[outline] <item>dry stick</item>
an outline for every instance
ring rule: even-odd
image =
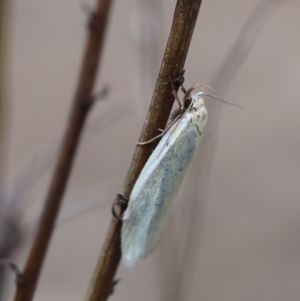
[[[102,53],[104,37],[111,3],[111,0],[99,0],[90,21],[89,28],[89,34],[84,54],[80,76],[70,115],[68,125],[63,140],[59,156],[54,171],[38,229],[26,263],[21,284],[17,286],[17,290],[14,301],[28,301],[32,300],[49,243],[65,189],[68,181],[75,155],[86,118],[93,102],[92,93],[97,73],[99,59]]]
[[[152,100],[143,130],[141,135],[139,141],[147,141],[159,134],[158,128],[164,128],[167,122],[173,103],[174,99],[169,79],[180,75],[183,69],[188,50],[200,7],[201,0],[178,0],[176,6],[172,27],[159,74]],[[110,293],[114,277],[121,257],[120,238],[121,223],[118,219],[113,218],[107,234],[106,240],[95,270],[85,301],[105,301]],[[128,197],[143,167],[159,140],[157,140],[145,146],[137,146],[127,177],[124,184],[124,195]]]

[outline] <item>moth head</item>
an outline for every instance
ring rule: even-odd
[[[184,105],[184,108],[187,109],[191,106],[192,101],[192,97],[191,96],[187,98],[186,98],[183,105]]]
[[[199,107],[204,107],[204,101],[202,97],[202,92],[197,93],[193,94],[190,98],[190,106],[196,107],[201,108]]]

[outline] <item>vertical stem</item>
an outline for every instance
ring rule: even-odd
[[[4,132],[5,124],[5,120],[6,112],[7,108],[5,102],[5,76],[6,42],[6,38],[5,34],[7,30],[5,23],[8,11],[8,4],[6,0],[0,0],[0,185],[1,189],[0,194],[0,256],[7,256],[9,251],[12,251],[7,249],[6,237],[7,231],[7,227],[3,227],[6,221],[5,213],[3,209],[4,205],[3,190],[2,192],[4,174],[5,162],[5,130]],[[0,301],[3,296],[4,291],[5,275],[5,268],[0,266]]]
[[[183,69],[201,3],[201,0],[178,0],[176,6],[171,30],[161,66],[154,93],[152,100],[142,133],[139,141],[145,141],[149,140],[160,133],[157,129],[165,127],[169,115],[172,107],[174,98],[172,94],[172,90],[169,82],[171,78],[176,78]],[[111,291],[113,279],[118,267],[121,256],[120,239],[121,222],[113,218],[109,228],[104,246],[99,258],[85,301],[105,301]],[[141,147],[137,146],[127,177],[124,184],[124,195],[128,197],[130,194],[134,184],[151,153],[151,150],[158,144],[158,139],[152,143]]]
[[[102,52],[105,32],[108,19],[108,15],[111,4],[111,0],[99,0],[90,21],[89,35],[87,41],[77,88],[74,98],[68,123],[62,143],[59,156],[55,167],[38,228],[36,235],[27,260],[24,271],[22,281],[18,286],[14,300],[17,301],[28,301],[32,300],[37,284],[47,250],[61,203],[67,184],[84,125],[89,111],[93,103],[92,94],[98,69],[99,61]]]

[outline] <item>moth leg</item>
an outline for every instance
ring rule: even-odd
[[[128,205],[128,200],[125,196],[121,194],[117,194],[115,201],[113,202],[112,209],[112,215],[117,219],[121,221],[122,221],[122,215],[118,214],[116,211],[116,206],[120,206],[122,212],[125,211]]]
[[[182,107],[182,105],[179,98],[176,90],[174,84],[174,80],[173,82],[170,78],[170,82],[172,87],[172,93],[179,106],[180,110]],[[177,80],[176,78],[175,82]]]
[[[185,86],[181,85],[181,89],[184,94],[188,93],[187,92],[187,90],[183,87]]]
[[[145,142],[137,142],[138,145],[145,145],[150,143],[163,136],[166,130],[162,130],[164,131],[160,134],[149,140]]]
[[[183,75],[185,71],[186,70],[183,70],[180,76],[173,81],[170,78],[170,83],[172,87],[172,92],[179,106],[179,108],[174,111],[171,115],[170,119],[171,121],[166,127],[164,130],[160,130],[162,133],[147,141],[143,142],[139,142],[136,144],[141,145],[145,145],[150,143],[163,136],[172,125],[181,117],[183,112],[185,111],[184,107],[181,103],[174,85],[174,83],[181,86],[184,81],[184,77]]]
[[[183,70],[178,77],[173,80],[173,84],[178,88],[181,87],[185,80],[184,74],[185,72],[185,70]]]
[[[136,144],[141,145],[145,145],[150,143],[159,138],[163,136],[175,122],[179,119],[180,119],[181,115],[176,116],[166,127],[165,130],[162,131],[162,133],[149,140],[145,142],[139,142]]]

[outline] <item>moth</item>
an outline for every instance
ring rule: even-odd
[[[122,221],[121,239],[122,259],[125,266],[132,267],[140,259],[145,258],[152,253],[158,241],[168,217],[172,203],[179,189],[192,158],[199,144],[206,126],[207,120],[207,112],[202,95],[210,96],[227,104],[242,108],[240,105],[231,103],[208,93],[202,92],[191,94],[192,91],[200,85],[196,84],[186,91],[182,85],[184,70],[180,79],[181,90],[185,93],[182,105],[172,83],[174,97],[179,104],[179,108],[172,115],[170,124],[166,128],[161,134],[146,142],[138,143],[141,145],[146,144],[162,136],[162,138],[146,163],[132,190],[127,208],[127,200],[123,196],[119,194],[112,208],[113,215],[118,218],[114,206],[119,203],[124,209],[126,208]]]
[[[184,103],[180,107],[170,124],[162,134],[162,138],[146,163],[140,175],[135,184],[129,199],[129,204],[122,219],[123,223],[121,233],[122,261],[128,267],[134,266],[137,260],[147,257],[155,248],[168,217],[172,203],[179,189],[192,158],[198,146],[207,123],[207,113],[202,96],[203,92],[201,92],[190,95],[191,91],[195,89],[198,85],[196,85],[187,91],[184,97]],[[147,142],[148,143],[157,138],[157,137]],[[176,94],[177,101],[180,102]]]

